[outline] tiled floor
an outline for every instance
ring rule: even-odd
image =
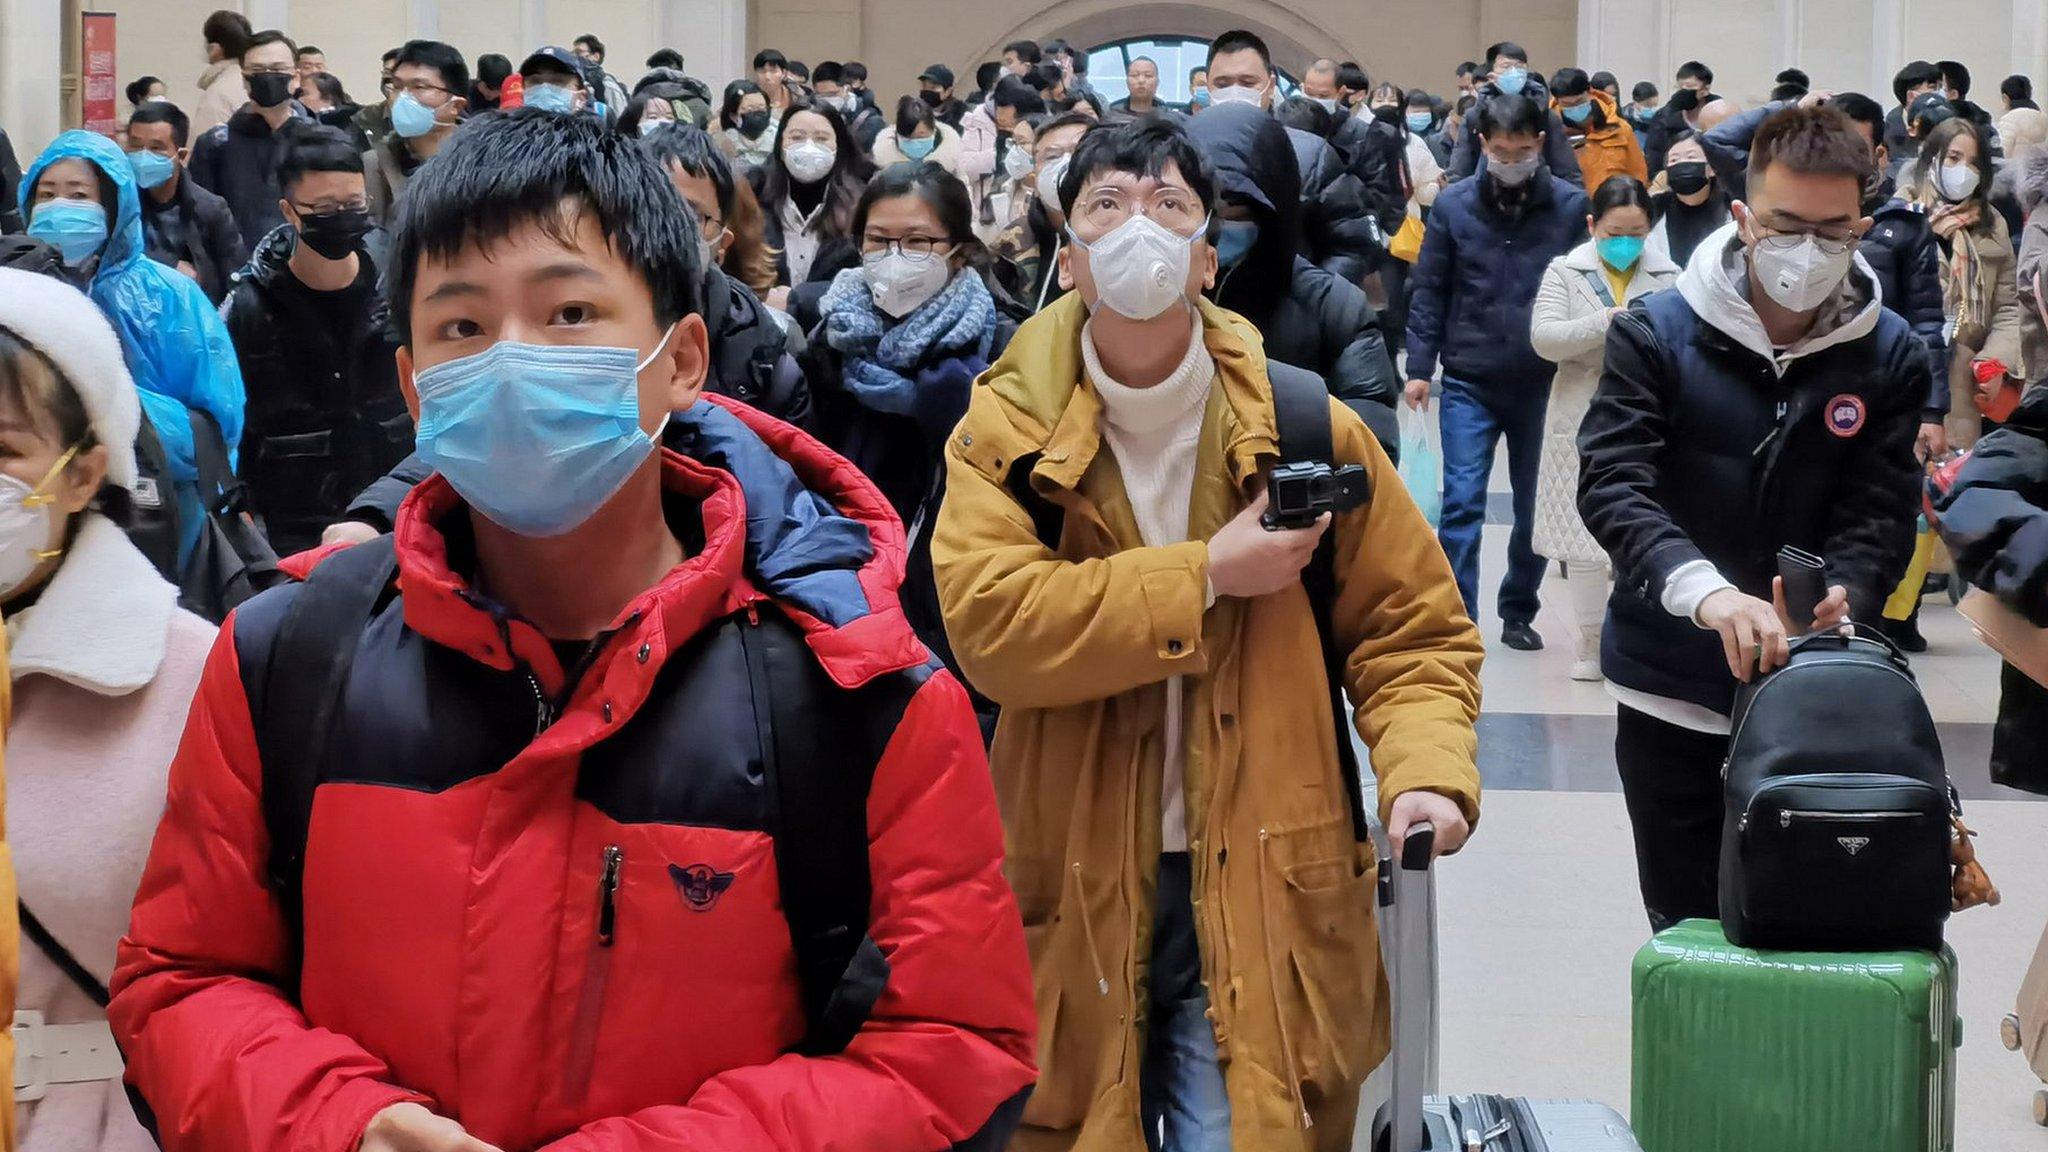
[[[1569,680],[1571,630],[1563,587],[1552,578],[1538,626],[1550,644],[1543,653],[1525,654],[1499,648],[1496,621],[1482,620],[1489,642],[1481,765],[1488,784],[1484,822],[1470,849],[1443,865],[1440,886],[1443,1089],[1602,1099],[1626,1111],[1629,1103],[1629,961],[1649,933],[1638,902],[1629,829],[1611,759],[1613,705],[1599,687]],[[1930,598],[1922,622],[1933,649],[1914,663],[1942,733],[1947,759],[1967,798],[1984,861],[2006,896],[2001,907],[1974,910],[1953,920],[1948,935],[1961,960],[1965,1044],[1959,1065],[1958,1152],[2048,1149],[2048,1134],[2030,1119],[2031,1095],[2041,1086],[2020,1057],[2001,1048],[1996,1035],[2048,915],[2048,808],[1990,784],[1983,767],[1997,701],[1996,664],[1952,610]],[[1483,583],[1490,600],[1505,559],[1505,528],[1487,528]]]

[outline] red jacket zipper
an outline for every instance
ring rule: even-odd
[[[603,850],[596,930],[570,1036],[569,1057],[565,1087],[571,1099],[581,1100],[587,1097],[594,1066],[596,1044],[617,928],[617,894],[622,882],[623,848],[611,844]]]

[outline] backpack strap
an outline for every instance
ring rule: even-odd
[[[73,984],[86,994],[93,1003],[104,1010],[111,1000],[108,988],[80,962],[70,950],[63,945],[33,913],[24,901],[17,899],[17,909],[21,932],[43,952]]]
[[[1335,732],[1336,753],[1351,812],[1355,840],[1368,843],[1369,831],[1362,791],[1361,768],[1353,745],[1351,716],[1344,697],[1344,670],[1349,655],[1336,642],[1333,615],[1337,590],[1334,531],[1325,533],[1301,574],[1319,635]],[[1270,360],[1268,364],[1282,463],[1335,463],[1334,436],[1330,413],[1331,397],[1320,375]]]
[[[874,736],[876,729],[892,731],[899,713],[870,698],[865,690],[849,693],[831,689],[797,629],[782,618],[762,622],[756,609],[740,631],[771,797],[777,810],[774,845],[780,892],[795,954],[808,1031],[795,1051],[810,1056],[841,1052],[866,1022],[889,977],[889,964],[868,933],[871,896],[867,803],[874,772],[887,741]]]
[[[254,722],[262,761],[262,804],[271,841],[266,876],[281,905],[295,955],[301,940],[303,871],[314,795],[331,753],[330,732],[344,695],[360,637],[392,585],[398,567],[393,539],[387,535],[332,555],[315,569],[284,613],[265,671],[262,707]],[[296,958],[288,970],[296,978]]]
[[[1617,305],[1609,283],[1603,274],[1596,270],[1594,271],[1582,271],[1582,275],[1593,292],[1604,306],[1612,308]]]

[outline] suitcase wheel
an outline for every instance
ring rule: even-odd
[[[2034,1096],[2033,1103],[2033,1117],[2038,1126],[2048,1127],[2048,1091],[2037,1091]]]
[[[2020,1022],[2016,1014],[2009,1013],[2002,1018],[1999,1025],[1999,1036],[2004,1047],[2009,1051],[2018,1051],[2021,1045]]]

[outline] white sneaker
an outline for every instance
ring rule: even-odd
[[[1599,682],[1603,680],[1600,658],[1600,633],[1581,634],[1576,656],[1570,671],[1570,679],[1580,682]]]

